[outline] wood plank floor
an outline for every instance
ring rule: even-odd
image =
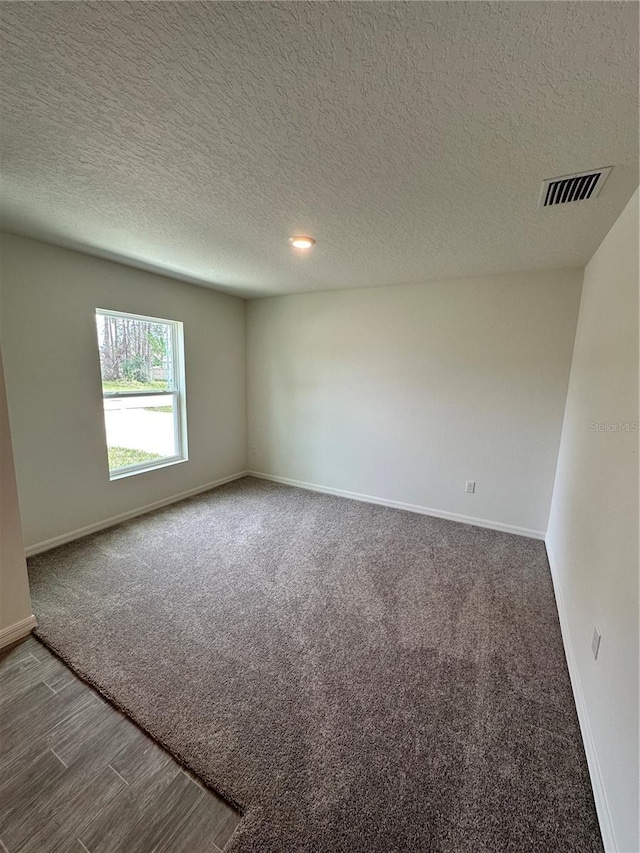
[[[66,667],[32,636],[0,653],[0,851],[12,853],[156,853],[218,853],[224,849],[240,819],[238,813],[191,777],[163,750]]]

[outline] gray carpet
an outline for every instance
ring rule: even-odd
[[[422,851],[445,853],[589,853],[602,849],[565,661],[544,546],[537,541],[247,478],[31,559],[29,569],[40,638],[215,789],[241,808],[244,817],[227,850],[237,853],[416,853]]]

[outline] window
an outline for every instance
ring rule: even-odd
[[[102,380],[103,405],[110,480],[187,460],[187,444],[182,323],[174,321],[96,309],[96,318]]]

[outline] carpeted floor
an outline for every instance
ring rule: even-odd
[[[544,546],[537,541],[247,478],[31,559],[29,569],[40,638],[214,788],[242,808],[244,817],[227,849],[236,853],[587,853],[602,849],[565,661]]]

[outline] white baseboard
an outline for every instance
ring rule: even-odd
[[[28,635],[37,624],[35,616],[32,613],[29,617],[0,630],[0,649],[13,643]]]
[[[545,542],[561,629],[563,644],[587,761],[600,828],[606,853],[620,853],[616,838],[601,771],[598,759],[588,713],[572,643],[567,614],[564,602],[557,569],[557,563],[549,543]]]
[[[83,527],[38,543],[25,547],[25,555],[29,557],[46,551],[61,545],[99,531],[116,525],[130,519],[185,499],[243,477],[247,475],[247,471],[242,471],[181,493],[152,503],[136,509]]]
[[[308,490],[337,496],[359,501],[408,511],[471,525],[541,540],[545,539],[545,532],[458,514],[426,507],[333,488],[249,470],[245,473],[250,476]]]

